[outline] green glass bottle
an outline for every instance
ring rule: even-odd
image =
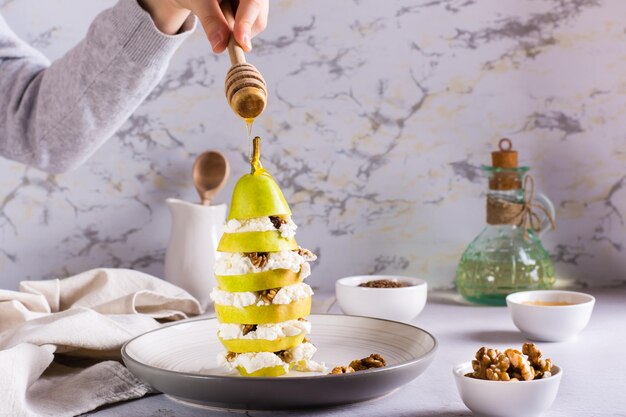
[[[517,167],[517,152],[513,150],[510,140],[504,138],[500,143],[500,150],[492,153],[492,166],[481,166],[489,178],[487,227],[472,241],[463,254],[457,267],[456,278],[457,291],[467,300],[475,303],[491,305],[506,305],[505,299],[508,294],[519,291],[552,288],[555,281],[554,267],[550,256],[541,243],[539,236],[552,225],[547,215],[543,220],[539,233],[519,223],[519,219],[508,215],[501,207],[522,208],[525,201],[524,178],[530,167]],[[542,194],[536,194],[533,199],[545,207],[550,216],[554,219],[554,208],[549,199]],[[508,149],[503,147],[509,145]]]

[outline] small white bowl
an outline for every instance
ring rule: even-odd
[[[558,391],[563,371],[556,365],[552,367],[552,376],[547,378],[529,381],[509,381],[505,382],[499,381],[482,380],[464,376],[473,370],[470,361],[453,367],[453,373],[458,390],[464,404],[473,412],[479,415],[490,417],[534,417],[542,415],[551,406],[555,399]]]
[[[508,295],[506,299],[508,308],[515,326],[528,338],[532,340],[548,342],[558,342],[572,339],[586,327],[590,319],[595,302],[595,297],[584,293],[569,291],[551,290],[531,291],[519,292]],[[544,306],[524,304],[531,301],[552,302],[562,302],[571,303],[570,305],[550,306]]]
[[[343,278],[336,281],[336,296],[339,304],[344,314],[365,316],[407,322],[418,316],[425,306],[427,298],[427,283],[423,279],[402,276],[380,275],[368,275],[364,276],[355,276]],[[379,288],[359,287],[359,284],[379,279],[385,279],[408,283],[410,286],[395,288]]]

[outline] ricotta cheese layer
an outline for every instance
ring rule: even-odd
[[[302,368],[305,363],[322,370],[318,371],[322,373],[325,368],[323,364],[318,364],[311,360],[317,349],[313,344],[306,342],[288,350],[291,354],[292,360],[288,363],[284,362],[279,356],[271,352],[240,353],[231,359],[227,359],[228,352],[220,352],[217,359],[219,365],[224,366],[230,370],[234,370],[239,367],[244,368],[249,374],[264,368],[278,366],[284,366],[287,371],[290,364],[296,365],[296,369],[306,371],[314,371],[314,369]]]
[[[236,339],[263,340],[274,340],[285,337],[297,336],[303,334],[305,335],[311,333],[311,326],[310,322],[302,320],[291,320],[280,323],[262,324],[257,325],[255,330],[249,332],[243,335],[243,325],[237,324],[230,324],[220,323],[218,326],[218,335],[221,339],[228,340]]]
[[[249,257],[242,253],[231,253],[221,252],[217,254],[216,262],[214,268],[215,274],[224,276],[263,272],[276,269],[287,269],[295,272],[299,272],[302,280],[310,275],[311,271],[309,262],[318,258],[315,255],[307,251],[300,254],[298,251],[288,250],[276,252],[269,252],[267,256],[267,262],[260,268],[254,265],[249,258]]]
[[[217,360],[219,365],[223,366],[232,371],[240,367],[244,368],[248,373],[252,373],[261,369],[271,367],[282,366],[288,371],[289,364],[285,363],[282,359],[275,354],[271,352],[242,353],[237,355],[234,359],[230,360],[226,358],[228,352],[219,352]]]
[[[252,232],[263,231],[269,231],[278,230],[283,238],[289,239],[294,237],[296,232],[297,226],[290,217],[286,218],[284,223],[277,229],[269,217],[257,217],[259,218],[254,218],[242,220],[232,219],[226,222],[223,227],[223,233],[230,233]]]
[[[217,287],[212,290],[210,297],[216,304],[230,306],[241,308],[253,305],[261,306],[266,305],[272,305],[289,304],[304,299],[313,295],[313,291],[311,287],[304,283],[300,283],[280,288],[274,297],[271,303],[267,302],[260,298],[259,292],[230,292],[218,289]]]

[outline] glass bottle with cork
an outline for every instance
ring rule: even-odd
[[[475,303],[493,305],[506,305],[505,299],[508,294],[519,291],[550,288],[554,285],[555,277],[552,260],[538,237],[550,228],[554,228],[554,206],[546,196],[535,192],[533,178],[527,174],[530,168],[525,166],[518,166],[518,152],[512,149],[512,142],[506,138],[499,141],[499,150],[492,153],[492,166],[481,166],[481,170],[487,174],[489,185],[487,196],[487,225],[477,237],[472,241],[463,254],[457,268],[456,281],[457,290],[467,300]]]

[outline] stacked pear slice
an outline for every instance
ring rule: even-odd
[[[295,226],[290,219],[291,211],[278,185],[268,171],[261,166],[259,155],[260,138],[256,137],[254,143],[251,173],[240,178],[234,189],[227,224],[234,223],[239,226],[252,224],[263,225],[262,230],[253,230],[249,227],[233,231],[226,227],[218,246],[218,260],[216,266],[216,278],[218,286],[212,293],[219,326],[218,337],[227,350],[218,359],[223,365],[245,376],[281,376],[291,369],[309,371],[312,366],[320,366],[310,360],[315,348],[304,338],[310,330],[310,324],[304,319],[310,314],[312,289],[301,281],[310,270],[307,262],[316,259],[309,251],[301,249],[294,238]],[[286,233],[282,229],[282,224],[293,225],[293,229]],[[285,259],[293,261],[286,268]]]

